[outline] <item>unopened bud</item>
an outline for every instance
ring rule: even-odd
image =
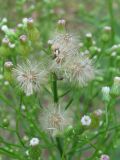
[[[115,77],[114,80],[114,82],[111,89],[111,95],[116,96],[120,95],[120,77]]]
[[[60,31],[64,31],[65,29],[66,21],[63,19],[59,20],[58,19],[57,25],[58,23],[58,30]]]
[[[63,19],[59,20],[58,19],[58,24],[61,25],[65,25],[66,23],[67,22]]]
[[[2,41],[2,43],[6,45],[7,44],[8,46],[9,42],[9,39],[7,38],[3,38]]]
[[[110,157],[109,156],[104,154],[105,155],[101,155],[100,160],[110,160]]]
[[[11,48],[15,48],[15,44],[13,44],[9,42],[8,46]]]
[[[54,43],[53,42],[52,40],[48,40],[47,44],[48,42],[48,46],[49,44],[50,46]]]
[[[105,101],[109,101],[110,99],[110,87],[108,86],[104,86],[106,87],[102,87],[103,100]]]
[[[21,35],[20,38],[19,38],[21,42],[25,43],[27,40],[27,36],[25,35]]]
[[[111,26],[105,26],[104,29],[104,31],[109,32],[111,31]]]
[[[7,61],[4,63],[4,67],[7,68],[12,68],[13,67],[13,63],[11,61]]]

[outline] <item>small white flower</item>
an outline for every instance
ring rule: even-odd
[[[30,142],[30,146],[34,147],[35,146],[39,145],[39,139],[35,137],[31,139]]]
[[[25,64],[21,65],[17,65],[17,67],[13,69],[13,74],[20,86],[23,91],[25,92],[26,96],[29,96],[33,94],[33,92],[39,91],[39,90],[41,87],[44,82],[45,84],[46,78],[47,73],[45,69],[37,63],[36,62],[32,62],[28,60],[27,60]]]
[[[109,156],[104,154],[105,155],[101,155],[100,160],[110,160],[110,157]]]
[[[81,118],[81,122],[83,126],[89,126],[91,124],[91,120],[90,116],[85,115]]]

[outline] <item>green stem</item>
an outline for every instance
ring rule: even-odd
[[[114,23],[115,22],[114,18],[113,5],[113,0],[108,0],[108,9],[110,18],[110,22],[112,30],[111,37],[112,38],[111,41],[112,45],[114,43],[115,37]]]
[[[55,73],[53,73],[52,76],[52,87],[54,100],[55,103],[58,103],[58,97],[57,84],[57,77]]]

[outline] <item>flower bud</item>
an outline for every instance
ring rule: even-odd
[[[1,29],[3,32],[7,32],[9,30],[7,25],[3,25],[1,28]]]
[[[4,67],[9,69],[10,68],[14,67],[13,66],[13,63],[11,61],[7,61],[4,63]]]
[[[111,89],[111,95],[116,96],[120,95],[120,77],[115,77],[114,80],[114,82]]]
[[[27,18],[27,24],[29,25],[33,25],[34,21],[33,18]]]
[[[25,35],[21,35],[20,38],[19,38],[22,43],[25,43],[27,40],[27,36]]]
[[[60,19],[59,21],[58,19],[57,26],[58,30],[60,31],[64,31],[65,29],[66,21],[64,19]]]
[[[104,154],[105,155],[101,155],[100,160],[110,160],[110,157],[109,156]]]
[[[111,26],[105,26],[104,29],[105,32],[111,32]]]
[[[87,33],[86,36],[86,45],[88,49],[90,46],[92,46],[93,42],[92,35],[91,33]]]
[[[3,38],[2,41],[3,44],[8,46],[9,42],[10,42],[8,38]]]
[[[2,23],[7,23],[7,18],[5,16],[2,20]]]
[[[98,109],[93,112],[95,116],[100,117],[103,113],[104,112],[100,109]]]
[[[52,40],[48,40],[47,44],[48,42],[48,45],[52,46],[53,42]]]
[[[3,123],[4,128],[5,127],[8,127],[9,126],[9,122],[8,118],[4,118],[2,123]]]
[[[12,49],[15,48],[15,44],[12,44],[10,41],[8,45],[9,47],[10,48]]]
[[[103,100],[107,102],[110,100],[110,87],[106,86],[104,87],[102,87]]]

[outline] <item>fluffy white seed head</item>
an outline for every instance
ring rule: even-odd
[[[83,126],[90,126],[91,122],[91,120],[90,116],[85,115],[81,118],[81,122]]]
[[[31,139],[30,142],[30,146],[34,147],[35,146],[39,145],[39,139],[35,137]]]
[[[60,131],[62,132],[65,128],[66,127],[69,125],[71,125],[72,121],[72,119],[68,111],[69,110],[65,110],[60,107],[60,104],[59,106],[55,105],[52,105],[48,107],[43,109],[42,113],[41,114],[40,120],[41,122],[42,128],[53,136],[54,136]]]
[[[51,47],[53,52],[53,54],[55,57],[56,62],[58,63],[62,63],[63,61],[67,56],[71,56],[76,54],[79,47],[78,39],[76,38],[71,34],[66,33],[64,34],[58,34],[55,38],[54,40],[53,38],[53,43]]]
[[[67,60],[63,66],[64,70],[65,70],[65,74],[66,78],[70,80],[70,81],[75,83],[76,82],[81,86],[85,86],[87,83],[95,78],[95,72],[96,72],[92,64],[92,62],[88,57],[82,56],[76,56],[73,58],[70,57],[68,61]]]
[[[100,160],[110,160],[110,157],[109,156],[104,154],[105,155],[101,155]]]
[[[35,92],[39,91],[41,87],[42,83],[43,85],[46,79],[47,71],[42,67],[44,66],[41,66],[36,62],[33,63],[32,61],[28,60],[27,60],[25,64],[19,65],[17,65],[17,67],[13,69],[13,74],[19,84],[21,88],[24,92],[27,95],[25,96],[29,96],[31,95]]]

